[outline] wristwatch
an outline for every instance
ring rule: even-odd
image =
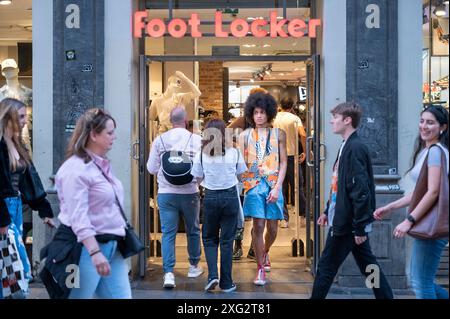
[[[411,215],[409,215],[405,218],[412,223],[414,225],[416,222],[415,218]]]

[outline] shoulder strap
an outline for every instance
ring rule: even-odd
[[[159,136],[163,146],[165,153],[167,151],[164,143],[162,138],[162,134]]]
[[[237,154],[236,169],[237,170],[239,162],[240,153],[239,149],[235,148],[237,149],[235,149]]]
[[[110,183],[114,193],[116,202],[118,206],[122,216],[125,221],[127,229],[128,228],[130,228],[130,225],[128,220],[127,219],[122,206],[119,200],[116,192],[113,185],[108,177],[99,166],[98,164],[97,164],[93,161],[107,181]]]
[[[190,143],[190,141],[192,137],[193,134],[191,133],[189,137],[189,139],[185,147],[183,152],[185,152],[187,148]]]

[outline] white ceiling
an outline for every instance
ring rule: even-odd
[[[0,5],[0,45],[10,45],[19,41],[28,41],[32,39],[32,10],[31,12],[32,4],[32,0],[12,0],[12,4],[8,5]]]

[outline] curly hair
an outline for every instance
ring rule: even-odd
[[[255,127],[255,123],[253,117],[254,112],[255,108],[260,108],[264,110],[267,115],[267,123],[271,123],[276,116],[277,112],[277,103],[275,99],[271,95],[267,93],[257,92],[259,93],[250,94],[245,103],[245,109],[244,111],[245,117],[252,127]]]

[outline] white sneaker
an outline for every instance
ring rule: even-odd
[[[289,223],[285,220],[282,220],[280,223],[280,227],[283,228],[287,228],[289,227]]]
[[[164,276],[164,282],[163,287],[166,288],[174,288],[176,286],[175,283],[175,278],[173,273],[171,272],[166,272]]]
[[[200,276],[204,271],[201,267],[197,265],[197,266],[190,265],[189,267],[188,276],[190,278],[195,278]]]

